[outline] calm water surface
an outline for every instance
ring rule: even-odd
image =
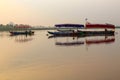
[[[24,35],[16,36],[12,36],[7,32],[0,32],[0,80],[120,80],[120,30],[117,29],[116,32],[115,36],[101,36],[81,37],[53,37],[50,35],[47,36],[47,31],[35,31],[35,35],[29,36],[22,36]]]

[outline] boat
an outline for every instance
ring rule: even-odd
[[[54,36],[74,36],[75,38],[75,36],[79,37],[92,36],[109,36],[114,35],[114,31],[111,30],[107,31],[83,31],[79,30],[77,31],[72,31],[74,32],[70,31],[72,32],[68,31],[70,32],[66,31],[68,32],[62,32],[64,31],[60,32],[62,31],[56,32],[58,31],[54,32],[48,31],[48,33],[53,35]]]
[[[114,35],[115,31],[115,26],[111,24],[96,24],[86,23],[86,24],[85,28],[84,25],[80,24],[59,24],[54,26],[61,28],[61,27],[70,28],[68,27],[72,28],[71,27],[73,28],[77,28],[77,31],[72,30],[74,31],[62,31],[52,32],[48,31],[48,33],[56,36],[62,36],[60,35],[65,36],[71,35],[76,36],[76,35],[79,36],[83,36],[83,35],[85,36],[89,36],[93,35],[91,36],[98,35],[96,36],[101,35],[99,36],[104,35]],[[104,29],[102,31],[94,30],[93,31],[90,29]],[[78,30],[78,28],[82,29],[84,30]],[[112,29],[113,30],[108,30],[108,29]]]
[[[54,32],[48,31],[48,33],[56,36],[72,36],[70,35],[74,36],[78,35],[82,35],[82,32],[78,32],[73,30],[59,30],[61,28],[67,28],[67,29],[71,28],[69,29],[74,28],[78,28],[76,29],[80,28],[84,28],[84,25],[80,24],[58,24],[54,26],[58,28],[58,30],[59,31]]]
[[[111,24],[106,23],[108,24],[92,24],[88,22],[86,22],[86,26],[85,27],[86,31],[84,31],[84,34],[89,35],[97,35],[95,34],[104,35],[111,35],[112,34],[113,35],[115,31],[115,25]],[[98,30],[91,31],[87,29],[104,29],[101,31],[96,31]],[[108,30],[109,29],[111,30]]]
[[[34,31],[30,31],[32,30],[28,31],[10,31],[10,34],[13,35],[30,35],[34,34]]]
[[[73,32],[75,31],[71,32],[56,32],[58,31],[54,32],[48,31],[48,33],[53,35],[56,36],[78,36],[83,34],[82,30],[81,32]]]

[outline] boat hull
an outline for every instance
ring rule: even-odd
[[[13,35],[31,35],[35,33],[32,31],[26,31],[20,32],[14,31],[10,31],[10,34]]]
[[[82,35],[83,32],[52,32],[48,31],[48,33],[56,36],[75,36]]]
[[[93,36],[96,35],[98,36],[103,35],[114,35],[115,32],[113,31],[83,31],[83,34],[87,36],[91,36],[89,35]]]
[[[48,31],[48,33],[53,35],[56,36],[107,36],[114,35],[114,31],[84,31],[70,32],[52,32]]]

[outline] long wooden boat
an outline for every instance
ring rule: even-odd
[[[115,32],[110,30],[108,31],[81,31],[73,32],[75,31],[71,32],[52,32],[48,31],[48,33],[53,35],[56,36],[107,36],[114,35]]]
[[[91,36],[98,35],[96,36],[107,35],[114,35],[115,32],[111,30],[107,31],[82,31],[82,33],[86,36]]]
[[[81,32],[73,32],[75,31],[71,32],[54,32],[48,31],[48,33],[56,36],[75,36],[82,35],[83,34],[82,30]]]
[[[10,34],[13,35],[30,35],[34,34],[34,31],[10,31]]]

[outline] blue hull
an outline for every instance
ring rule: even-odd
[[[71,36],[82,35],[82,32],[52,32],[48,31],[48,33],[53,35],[60,36]]]
[[[18,31],[11,31],[11,33],[10,31],[11,35],[31,35],[35,33],[32,31],[28,32],[30,31],[17,32]]]

